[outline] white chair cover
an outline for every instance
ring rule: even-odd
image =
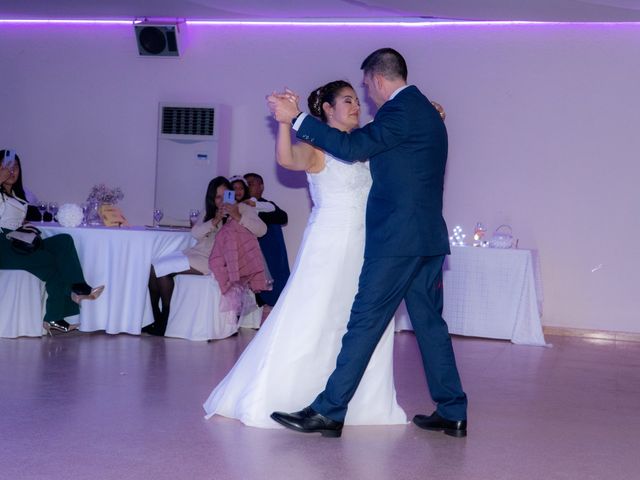
[[[248,290],[245,294],[244,305],[244,313],[238,321],[234,312],[220,312],[221,291],[217,282],[212,275],[177,275],[171,302],[171,308],[165,336],[199,341],[226,338],[236,333],[239,327],[259,328],[263,309],[256,306],[254,296]]]
[[[40,337],[44,332],[42,324],[44,313],[45,292],[44,283],[32,274],[22,270],[0,270],[0,337],[7,338],[14,338],[23,336]]]

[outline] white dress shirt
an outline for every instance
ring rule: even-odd
[[[14,230],[20,227],[23,223],[27,213],[27,203],[19,198],[5,194],[0,194],[0,228]]]

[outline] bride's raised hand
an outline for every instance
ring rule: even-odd
[[[278,119],[279,103],[285,101],[284,93],[281,93],[274,91],[272,93],[266,96],[267,104],[271,115],[280,123],[284,123]]]

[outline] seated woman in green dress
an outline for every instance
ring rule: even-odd
[[[93,288],[86,283],[72,237],[67,234],[60,234],[44,239],[40,247],[28,254],[15,249],[10,239],[6,239],[6,234],[22,226],[26,217],[28,206],[24,196],[24,190],[22,184],[20,157],[7,150],[0,150],[0,270],[26,270],[43,281],[48,295],[43,326],[51,335],[51,331],[68,332],[78,327],[70,324],[64,318],[79,314],[79,305],[82,300],[97,299],[104,290],[104,286]]]

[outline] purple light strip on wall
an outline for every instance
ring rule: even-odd
[[[555,25],[583,25],[587,26],[596,25],[640,25],[640,22],[547,22],[525,21],[414,21],[405,20],[391,21],[387,20],[373,21],[344,21],[338,20],[298,21],[294,20],[270,21],[229,21],[207,20],[186,20],[187,25],[218,26],[230,25],[247,26],[300,26],[311,27],[318,26],[379,27],[407,27],[411,28],[420,27],[459,26],[507,26],[530,25],[536,26]]]
[[[0,19],[0,24],[44,24],[67,25],[131,25],[135,22],[131,20],[109,20],[87,19]]]
[[[547,22],[525,21],[420,21],[400,20],[396,21],[382,20],[378,21],[336,20],[281,20],[259,21],[229,20],[211,20],[159,19],[151,18],[147,21],[151,24],[158,23],[184,23],[195,26],[253,26],[260,27],[283,26],[318,27],[398,27],[417,28],[447,26],[462,26],[466,27],[473,26],[640,26],[640,22]],[[143,22],[139,19],[132,20],[102,19],[0,19],[0,24],[49,25],[130,25]]]

